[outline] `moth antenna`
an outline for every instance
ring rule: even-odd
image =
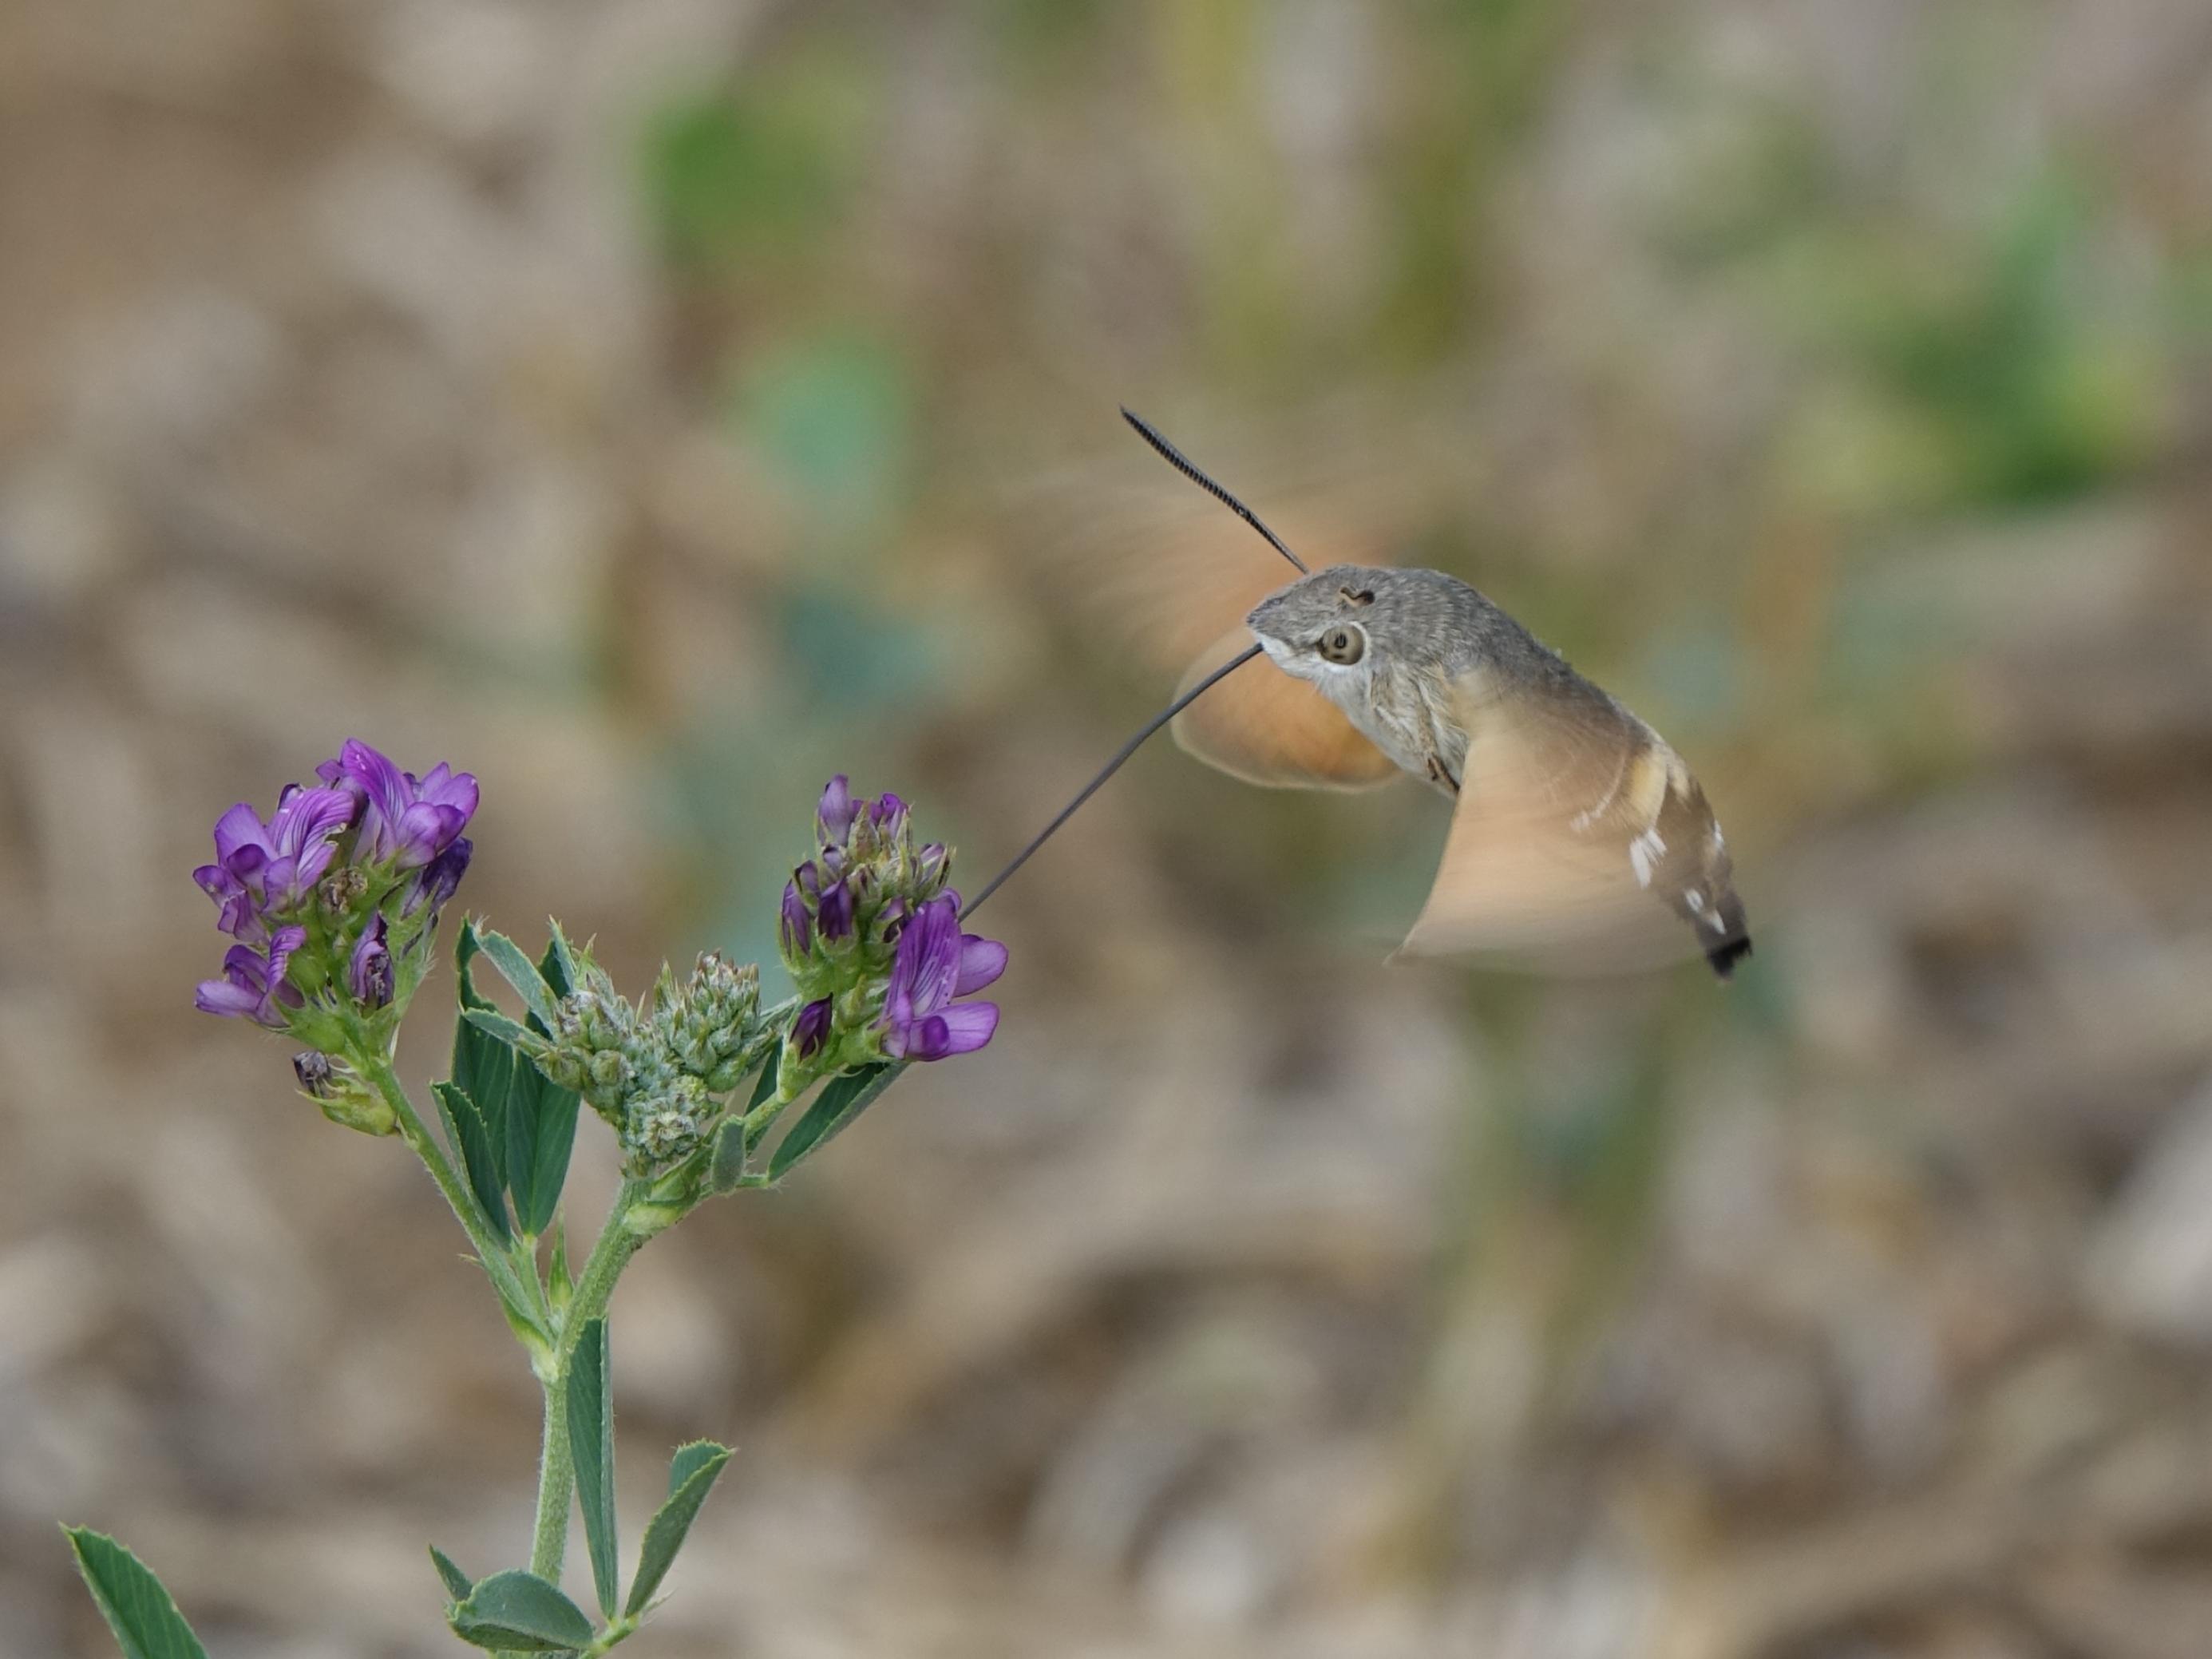
[[[965,906],[961,913],[963,921],[975,912],[1012,876],[1140,748],[1142,744],[1206,690],[1261,653],[1264,647],[1255,644],[1204,678],[1146,724],[1127,740],[1085,787]]]
[[[1310,574],[1308,565],[1293,552],[1242,501],[1196,466],[1151,424],[1124,406],[1120,410],[1124,418],[1148,444],[1180,472],[1215,497],[1250,526],[1302,574]]]

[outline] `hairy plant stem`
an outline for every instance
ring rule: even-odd
[[[486,1224],[475,1199],[424,1122],[387,1060],[367,1040],[357,1040],[349,1057],[394,1114],[400,1136],[422,1162],[462,1225],[529,1354],[542,1389],[544,1409],[540,1469],[530,1571],[557,1586],[565,1554],[575,1471],[568,1423],[568,1389],[576,1347],[586,1327],[605,1313],[620,1273],[647,1240],[670,1224],[672,1217],[646,1201],[653,1183],[630,1178],[623,1181],[564,1310],[555,1311],[538,1270],[532,1238],[501,1242]],[[635,1622],[624,1619],[605,1631],[592,1651],[603,1652],[631,1634]]]
[[[485,1224],[475,1200],[425,1124],[386,1059],[356,1052],[353,1061],[396,1115],[400,1136],[423,1163],[466,1233],[520,1337],[526,1325],[536,1327],[544,1344],[552,1341],[554,1328],[550,1309],[534,1270],[518,1267],[516,1250],[497,1239]]]
[[[576,1284],[569,1305],[561,1315],[551,1349],[542,1359],[533,1357],[544,1400],[540,1477],[530,1571],[550,1583],[559,1583],[568,1528],[574,1469],[568,1423],[568,1388],[576,1346],[586,1325],[605,1314],[620,1273],[651,1234],[631,1226],[631,1213],[648,1188],[647,1182],[625,1179]]]

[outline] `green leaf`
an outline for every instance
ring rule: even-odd
[[[635,1618],[642,1611],[669,1570],[711,1487],[732,1454],[731,1449],[702,1440],[679,1447],[671,1463],[670,1496],[649,1523],[641,1548],[638,1569],[625,1607],[625,1617]]]
[[[522,998],[529,1012],[550,1032],[555,1020],[554,995],[534,964],[512,939],[496,932],[486,930],[479,933],[480,950]]]
[[[534,1237],[549,1225],[562,1194],[574,1146],[580,1096],[547,1079],[526,1057],[517,1055],[514,1094],[509,1103],[507,1170],[520,1228]],[[556,922],[553,939],[541,959],[538,970],[557,995],[573,984],[573,961]],[[530,1022],[544,1036],[551,1036],[533,1014]]]
[[[579,1504],[582,1511],[595,1588],[602,1611],[612,1620],[620,1590],[614,1491],[614,1445],[610,1346],[606,1320],[596,1317],[583,1328],[573,1358],[566,1406]]]
[[[781,1047],[780,1043],[769,1049],[757,1077],[746,1109],[748,1112],[765,1103],[775,1092],[779,1078]]]
[[[433,1090],[455,1142],[473,1195],[493,1231],[504,1242],[511,1234],[499,1170],[500,1164],[489,1129],[473,1096],[453,1082],[434,1083]]]
[[[465,1601],[471,1595],[473,1587],[471,1581],[451,1559],[434,1545],[428,1549],[433,1562],[453,1601],[458,1603]]]
[[[477,1171],[496,1172],[496,1187],[513,1194],[515,1230],[535,1237],[549,1225],[562,1194],[574,1147],[580,1097],[546,1080],[522,1048],[532,1030],[547,1036],[547,1026],[534,1010],[526,1029],[477,996],[469,973],[469,959],[481,948],[505,973],[507,969],[488,939],[481,946],[471,931],[456,951],[464,1010],[455,1041],[454,1078],[477,1105],[484,1133],[485,1164],[464,1151],[481,1199],[501,1218],[501,1235],[507,1237],[504,1205],[487,1197]],[[538,969],[541,989],[566,988],[574,965],[564,939],[556,938]]]
[[[455,941],[455,965],[458,997],[462,1008],[489,1006],[473,988],[471,963],[482,951],[473,917],[465,917]]]
[[[477,1106],[475,1133],[466,1120],[448,1119],[457,1153],[468,1170],[471,1187],[495,1231],[503,1241],[511,1234],[502,1192],[507,1184],[505,1117],[507,1099],[516,1061],[507,1037],[479,1024],[479,1017],[506,1021],[474,988],[471,963],[481,950],[473,921],[464,921],[455,950],[457,993],[463,1015],[455,1028],[451,1068],[453,1083]]]
[[[109,1537],[88,1528],[64,1528],[89,1591],[128,1659],[205,1659],[204,1650],[158,1577],[130,1551]]]
[[[587,1616],[556,1587],[524,1571],[512,1570],[495,1574],[474,1586],[471,1594],[453,1608],[447,1621],[457,1637],[479,1648],[530,1652],[576,1651],[590,1646],[594,1634]]]
[[[875,1064],[836,1076],[826,1085],[775,1151],[769,1170],[769,1179],[777,1179],[839,1133],[879,1096],[904,1069],[904,1062]]]
[[[538,1128],[534,1159],[527,1178],[515,1189],[515,1202],[522,1227],[533,1237],[542,1234],[553,1221],[562,1199],[575,1139],[580,1097],[576,1092],[561,1088],[541,1079],[537,1093]]]
[[[672,1456],[669,1491],[672,1498],[699,1472],[711,1465],[716,1473],[732,1454],[732,1449],[703,1439],[680,1445]]]

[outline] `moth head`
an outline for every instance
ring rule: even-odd
[[[1246,622],[1274,662],[1288,672],[1321,684],[1351,678],[1364,679],[1374,671],[1373,639],[1378,590],[1387,587],[1390,572],[1353,566],[1335,566],[1315,572],[1269,597],[1250,612]]]

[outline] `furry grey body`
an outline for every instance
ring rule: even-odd
[[[1523,686],[1601,703],[1624,719],[1634,719],[1478,590],[1453,576],[1434,570],[1338,565],[1316,572],[1265,599],[1246,620],[1274,662],[1287,672],[1312,683],[1393,761],[1449,794],[1455,793],[1464,772],[1468,734],[1449,707],[1454,682],[1477,671],[1504,689]],[[1341,665],[1325,660],[1313,647],[1324,631],[1340,624],[1359,629],[1367,644],[1358,662]]]

